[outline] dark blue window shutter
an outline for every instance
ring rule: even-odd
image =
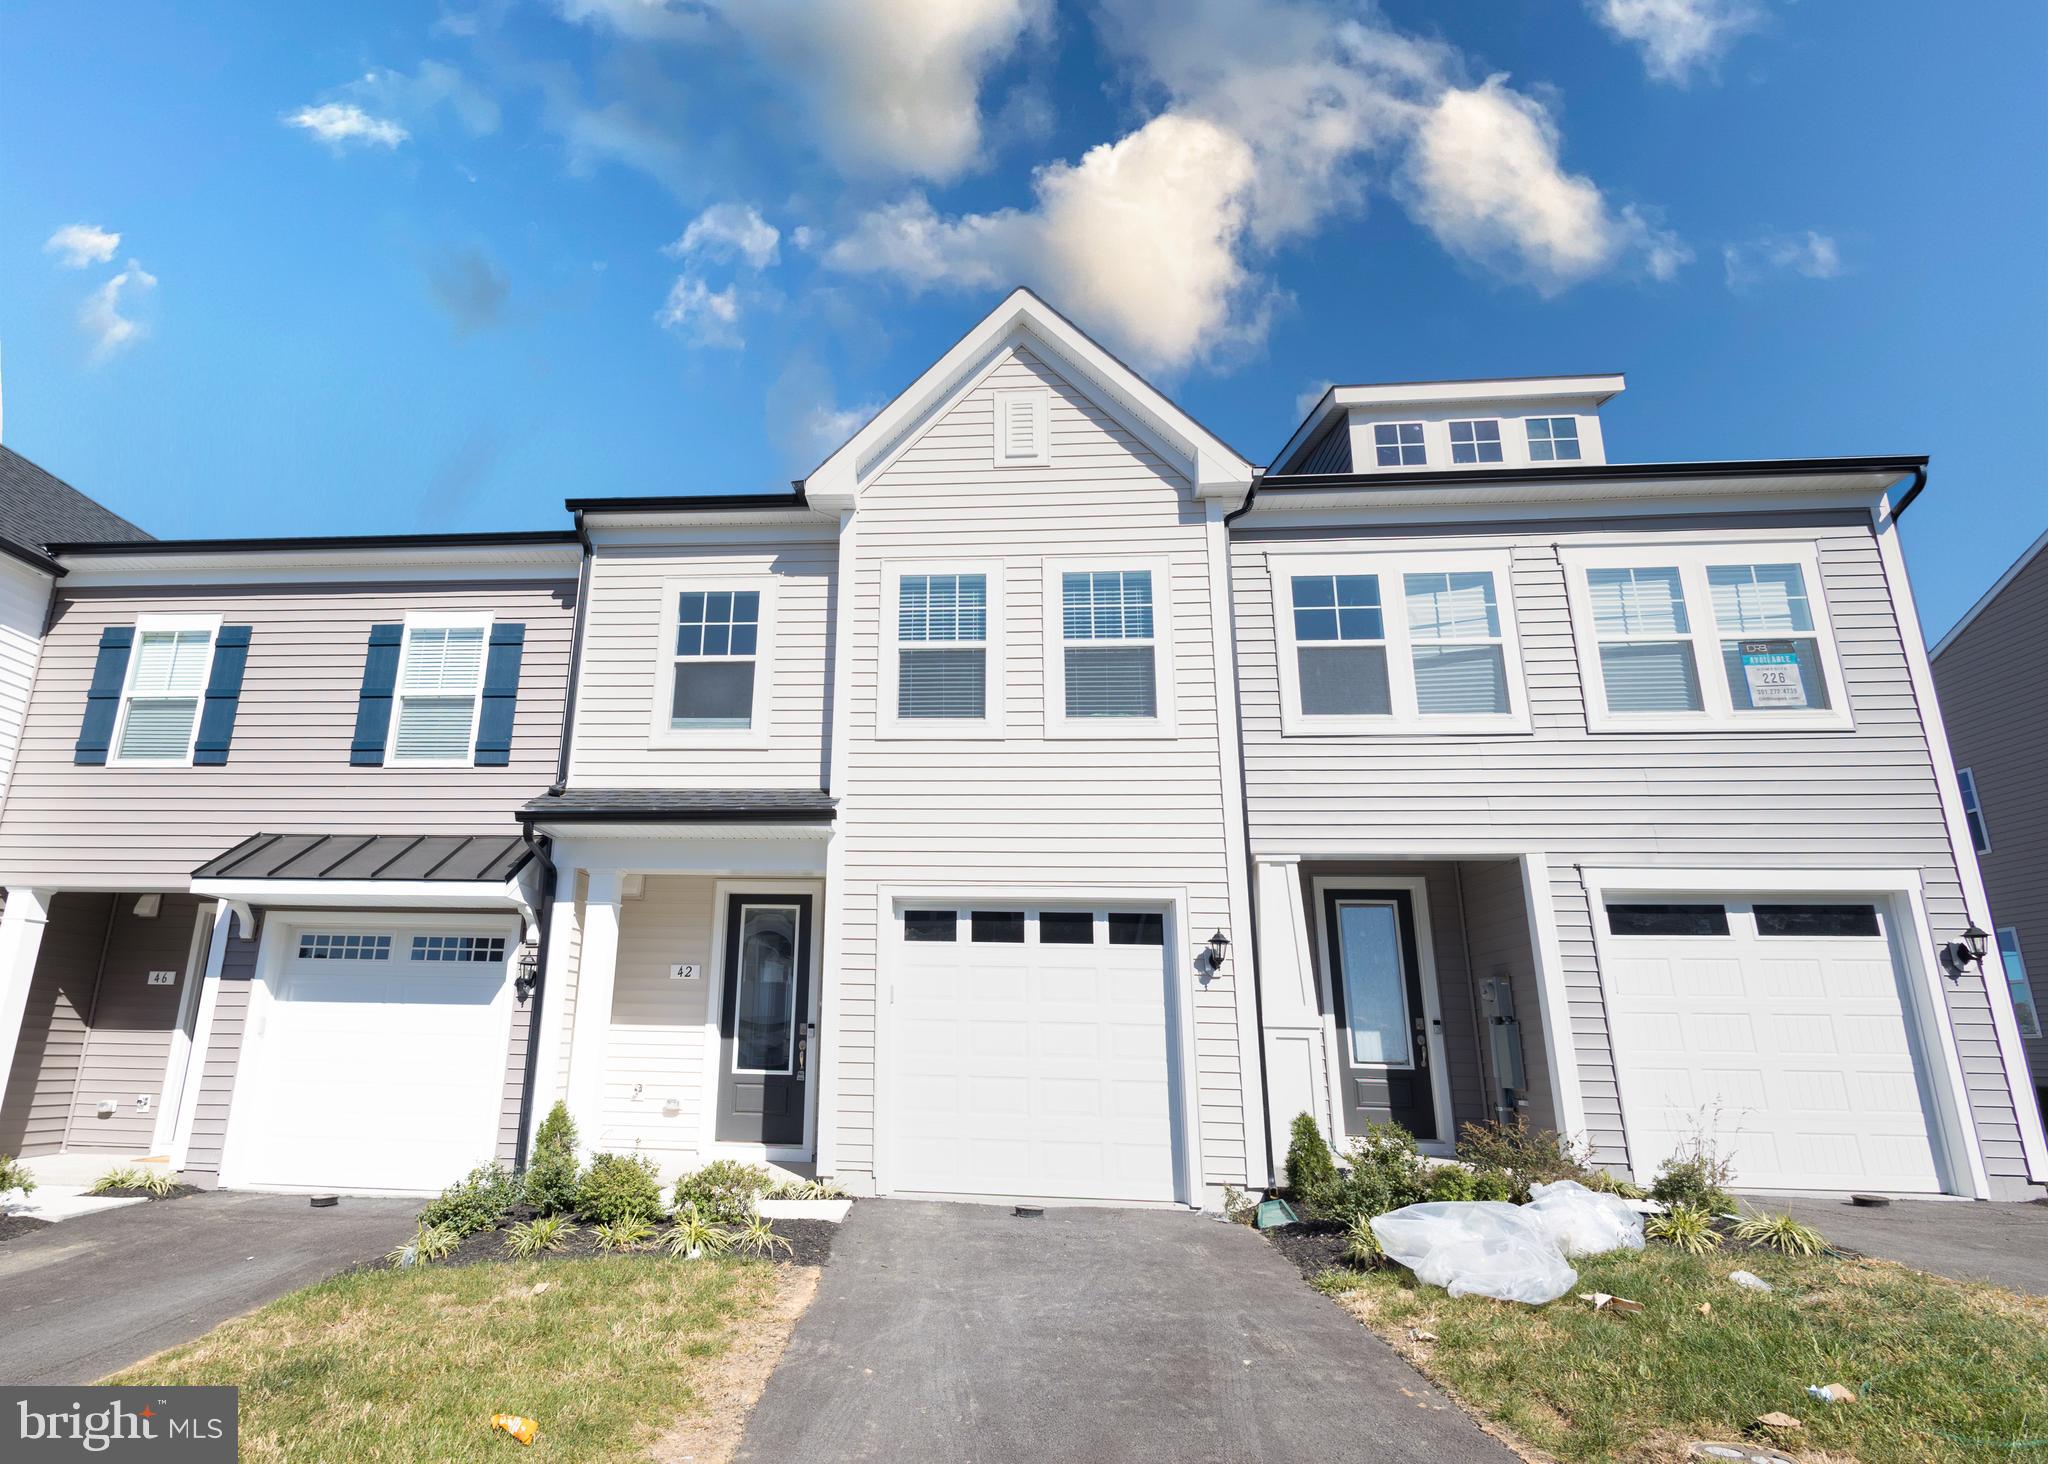
[[[525,627],[518,623],[495,623],[492,628],[484,679],[475,760],[477,766],[507,766],[512,736]]]
[[[193,756],[194,766],[226,764],[238,707],[252,628],[248,626],[222,626],[216,637],[215,649]]]
[[[116,721],[135,632],[133,626],[103,627],[80,734],[75,744],[74,763],[80,765],[105,765]]]
[[[371,626],[350,761],[355,766],[382,766],[389,729],[393,695],[403,636],[403,624],[380,624]]]

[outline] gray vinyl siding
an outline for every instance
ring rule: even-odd
[[[425,833],[514,833],[513,808],[546,788],[555,778],[570,639],[574,581],[330,584],[63,590],[37,672],[12,782],[0,820],[0,885],[82,886],[103,889],[182,889],[191,870],[254,832]],[[352,767],[349,761],[369,628],[427,609],[491,614],[527,627],[509,766],[478,768]],[[212,613],[254,627],[228,764],[211,768],[76,766],[72,759],[102,629],[153,613]]]
[[[1470,858],[1545,851],[1589,1136],[1601,1163],[1626,1160],[1620,1105],[1592,938],[1592,916],[1576,866],[1918,869],[1936,943],[1955,938],[1968,922],[1896,612],[1868,517],[1847,512],[1681,518],[1624,518],[1478,526],[1286,529],[1242,521],[1232,550],[1250,836],[1256,852],[1329,857],[1368,847],[1379,853],[1410,843]],[[1855,720],[1853,731],[1788,733],[1743,730],[1680,734],[1589,734],[1559,549],[1621,530],[1715,538],[1738,529],[1812,532]],[[1512,550],[1513,599],[1534,731],[1519,735],[1281,736],[1273,589],[1264,552],[1303,540],[1411,550],[1427,543]],[[2024,1156],[1982,980],[1971,976],[1943,983],[1985,1162],[1995,1181],[2025,1183]]]
[[[199,1090],[183,1174],[194,1183],[209,1185],[217,1181],[240,1057],[262,931],[260,923],[250,938],[232,936],[224,953],[210,1035],[203,1053],[199,1053]]]
[[[1308,451],[1299,467],[1293,471],[1309,474],[1346,473],[1352,471],[1350,416],[1346,413],[1340,415]]]
[[[511,1167],[517,1165],[528,1052],[532,1035],[533,1002],[531,998],[519,999],[515,992],[507,1051],[496,1158],[501,1164]]]
[[[156,1130],[172,1036],[187,981],[199,900],[188,895],[165,895],[158,916],[147,918],[134,914],[134,899],[116,898],[71,1111],[67,1150],[148,1153]],[[179,972],[176,985],[148,986],[147,974],[154,969]],[[135,1099],[146,1093],[153,1099],[150,1111],[139,1111]],[[112,1101],[115,1112],[102,1118],[97,1111],[101,1101]]]
[[[0,1154],[27,1155],[57,1152],[63,1147],[86,1044],[86,1020],[91,1008],[113,900],[106,894],[59,893],[52,902],[28,996],[13,1065],[0,1100]]]
[[[2037,1004],[2048,994],[2048,745],[2042,734],[2048,723],[2048,551],[2033,558],[1931,663],[1956,766],[1972,770],[1992,848],[1977,858],[1996,925],[2015,928]],[[2048,1037],[2023,1040],[2034,1085],[2048,1089]]]
[[[1559,1123],[1551,1095],[1551,1069],[1543,1039],[1543,1023],[1532,936],[1528,924],[1522,869],[1519,861],[1467,862],[1460,865],[1467,937],[1475,991],[1487,980],[1505,976],[1510,981],[1524,1065],[1524,1084],[1520,1096],[1520,1113],[1532,1128],[1555,1130]],[[1484,1101],[1490,1118],[1501,1080],[1494,1075],[1486,1007],[1481,1003],[1476,1009],[1479,1032],[1489,1076]]]
[[[842,731],[849,741],[836,830],[845,850],[841,888],[829,893],[843,917],[827,980],[836,985],[837,1167],[842,1178],[874,1173],[878,1004],[885,1000],[886,890],[1009,888],[1084,898],[1091,889],[1136,885],[1185,891],[1189,947],[1168,954],[1193,1013],[1200,1178],[1208,1186],[1246,1183],[1245,1089],[1239,1002],[1251,1002],[1246,961],[1203,983],[1190,975],[1197,941],[1249,925],[1232,917],[1219,723],[1229,668],[1217,666],[1205,508],[1171,466],[1107,410],[1021,348],[937,417],[863,490],[855,523]],[[1168,558],[1169,583],[1154,587],[1159,617],[1172,616],[1173,665],[1160,671],[1160,696],[1177,704],[1175,733],[1154,739],[1046,737],[1044,564],[1050,558],[1112,559],[1120,554]],[[882,674],[885,565],[914,559],[942,572],[948,560],[1003,560],[1003,600],[989,609],[1008,626],[1003,683],[988,687],[1006,711],[1002,739],[878,736]],[[1019,470],[993,468],[995,389],[1047,387],[1051,467]]]

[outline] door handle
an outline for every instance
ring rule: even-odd
[[[806,1073],[810,1024],[806,1024],[797,1034],[794,1073],[800,1077]]]

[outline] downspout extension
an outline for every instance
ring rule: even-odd
[[[1889,516],[1894,523],[1899,519],[1926,486],[1928,477],[1926,464],[1918,464],[1912,470],[1913,483],[1893,506]]]

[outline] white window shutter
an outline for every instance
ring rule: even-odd
[[[1049,389],[1041,387],[1001,390],[994,393],[995,417],[995,465],[1001,467],[1049,466]]]

